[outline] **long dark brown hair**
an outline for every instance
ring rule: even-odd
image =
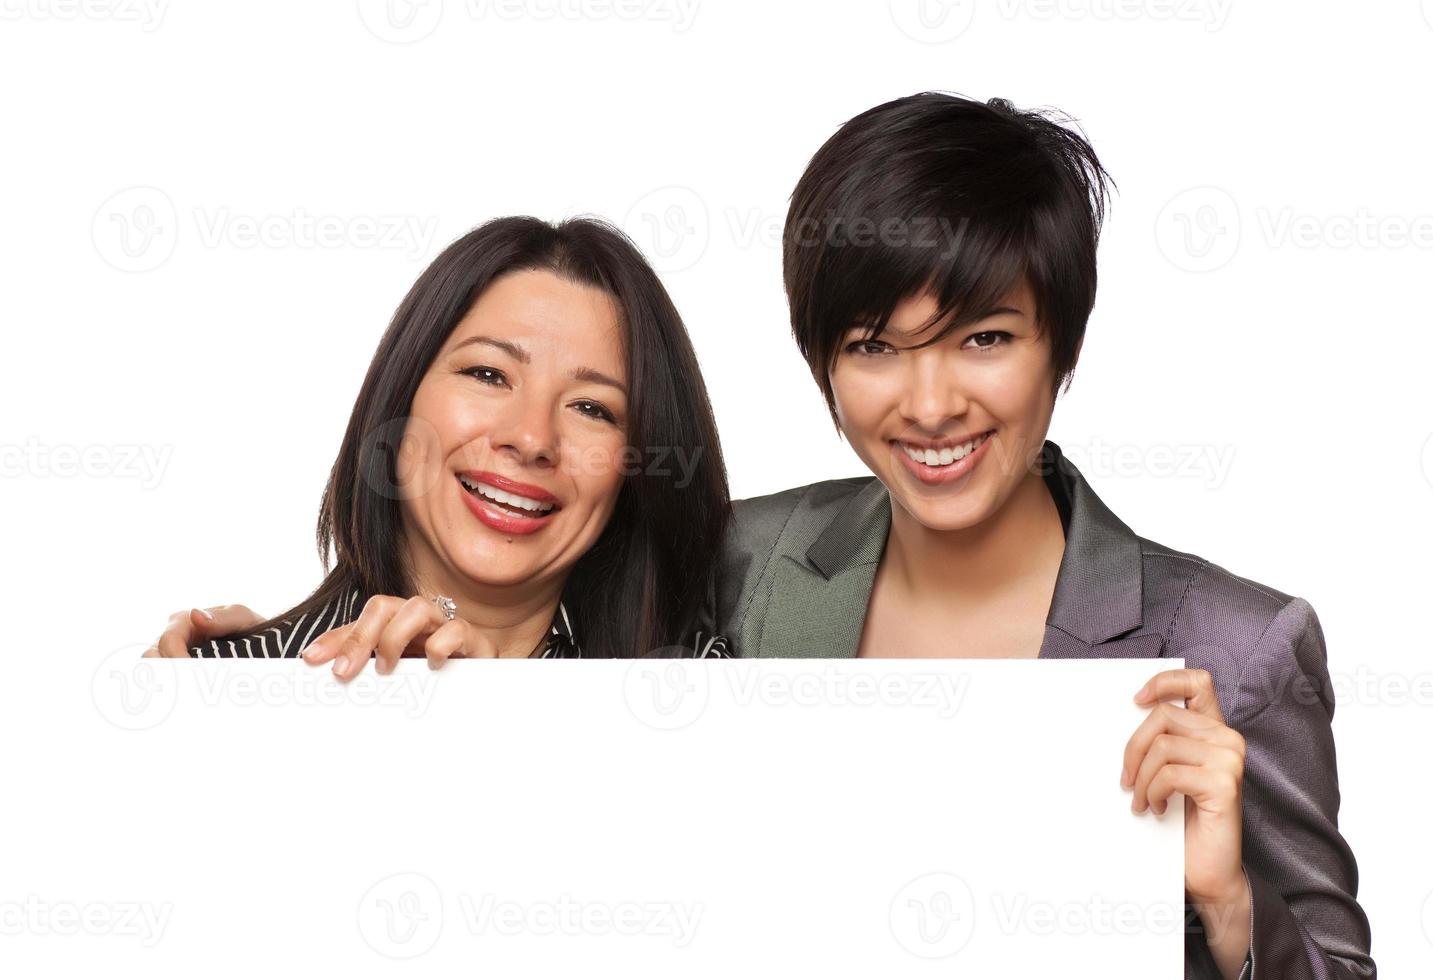
[[[258,628],[263,629],[358,595],[412,595],[414,589],[404,561],[404,536],[396,469],[398,450],[417,386],[453,329],[494,279],[516,270],[542,270],[606,292],[618,305],[627,354],[630,401],[628,441],[641,457],[639,465],[627,467],[614,511],[598,541],[575,565],[563,593],[585,657],[641,657],[686,641],[693,629],[712,629],[702,618],[717,552],[730,512],[727,479],[710,404],[693,348],[677,310],[654,272],[624,233],[598,218],[574,218],[555,225],[527,216],[496,218],[472,230],[443,251],[419,277],[398,308],[372,359],[323,494],[316,539],[326,571],[331,550],[336,560],[321,584],[309,598]]]

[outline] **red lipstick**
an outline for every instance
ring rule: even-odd
[[[481,523],[504,534],[526,535],[534,533],[547,525],[560,509],[557,497],[540,487],[520,482],[486,471],[465,471],[458,474],[460,490],[469,509]],[[521,509],[504,505],[480,495],[479,491],[470,491],[463,483],[463,479],[472,484],[483,484],[501,492],[516,495],[544,504],[553,504],[553,508],[543,513],[524,513]]]

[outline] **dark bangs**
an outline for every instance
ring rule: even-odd
[[[1057,121],[1054,112],[1020,111],[999,98],[987,104],[941,93],[924,93],[881,105],[850,120],[817,151],[794,191],[784,230],[784,276],[795,339],[835,416],[829,373],[847,330],[865,327],[871,339],[885,330],[897,305],[929,291],[940,307],[926,329],[939,327],[924,343],[933,343],[982,318],[1025,277],[1035,299],[1038,328],[1050,335],[1052,385],[1068,384],[1096,292],[1095,252],[1106,203],[1108,177],[1085,138]]]

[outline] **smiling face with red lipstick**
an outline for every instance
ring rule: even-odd
[[[415,577],[452,596],[474,588],[522,585],[537,592],[553,588],[598,539],[612,514],[622,485],[621,460],[626,438],[628,401],[625,353],[617,306],[608,293],[543,270],[515,270],[494,280],[455,327],[420,383],[414,397],[397,472],[403,499],[405,534]]]
[[[909,517],[930,530],[951,531],[974,527],[996,513],[1024,482],[1041,480],[1030,465],[1042,447],[1056,400],[1048,334],[1037,329],[1034,298],[1023,281],[973,321],[932,341],[943,323],[932,321],[940,307],[928,292],[898,303],[878,338],[862,327],[848,331],[829,375],[837,420],[853,449],[889,490],[896,522]]]
[[[576,217],[553,223],[526,215],[487,220],[445,247],[407,291],[379,342],[355,401],[319,507],[317,540],[328,574],[307,598],[270,620],[252,622],[257,649],[266,649],[259,634],[304,629],[285,646],[351,680],[371,661],[391,670],[401,656],[426,657],[435,667],[451,657],[569,657],[724,656],[728,648],[713,624],[714,560],[732,511],[719,441],[698,362],[680,315],[651,267],[623,231],[596,217]]]

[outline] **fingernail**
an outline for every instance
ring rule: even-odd
[[[215,617],[209,610],[205,609],[201,609],[200,611],[203,616],[208,620],[213,621]]]
[[[1149,685],[1147,684],[1135,694],[1134,699],[1137,702],[1141,701],[1147,696],[1149,689]]]
[[[1156,815],[1163,815],[1167,804],[1163,803],[1157,803],[1152,808]]]
[[[1122,787],[1128,787],[1130,783],[1129,773],[1127,768],[1122,768],[1120,780]]]
[[[314,641],[302,651],[302,657],[305,659],[312,659],[319,651],[318,641]]]
[[[333,669],[334,675],[340,675],[347,672],[349,664],[347,656],[339,656],[334,662]]]

